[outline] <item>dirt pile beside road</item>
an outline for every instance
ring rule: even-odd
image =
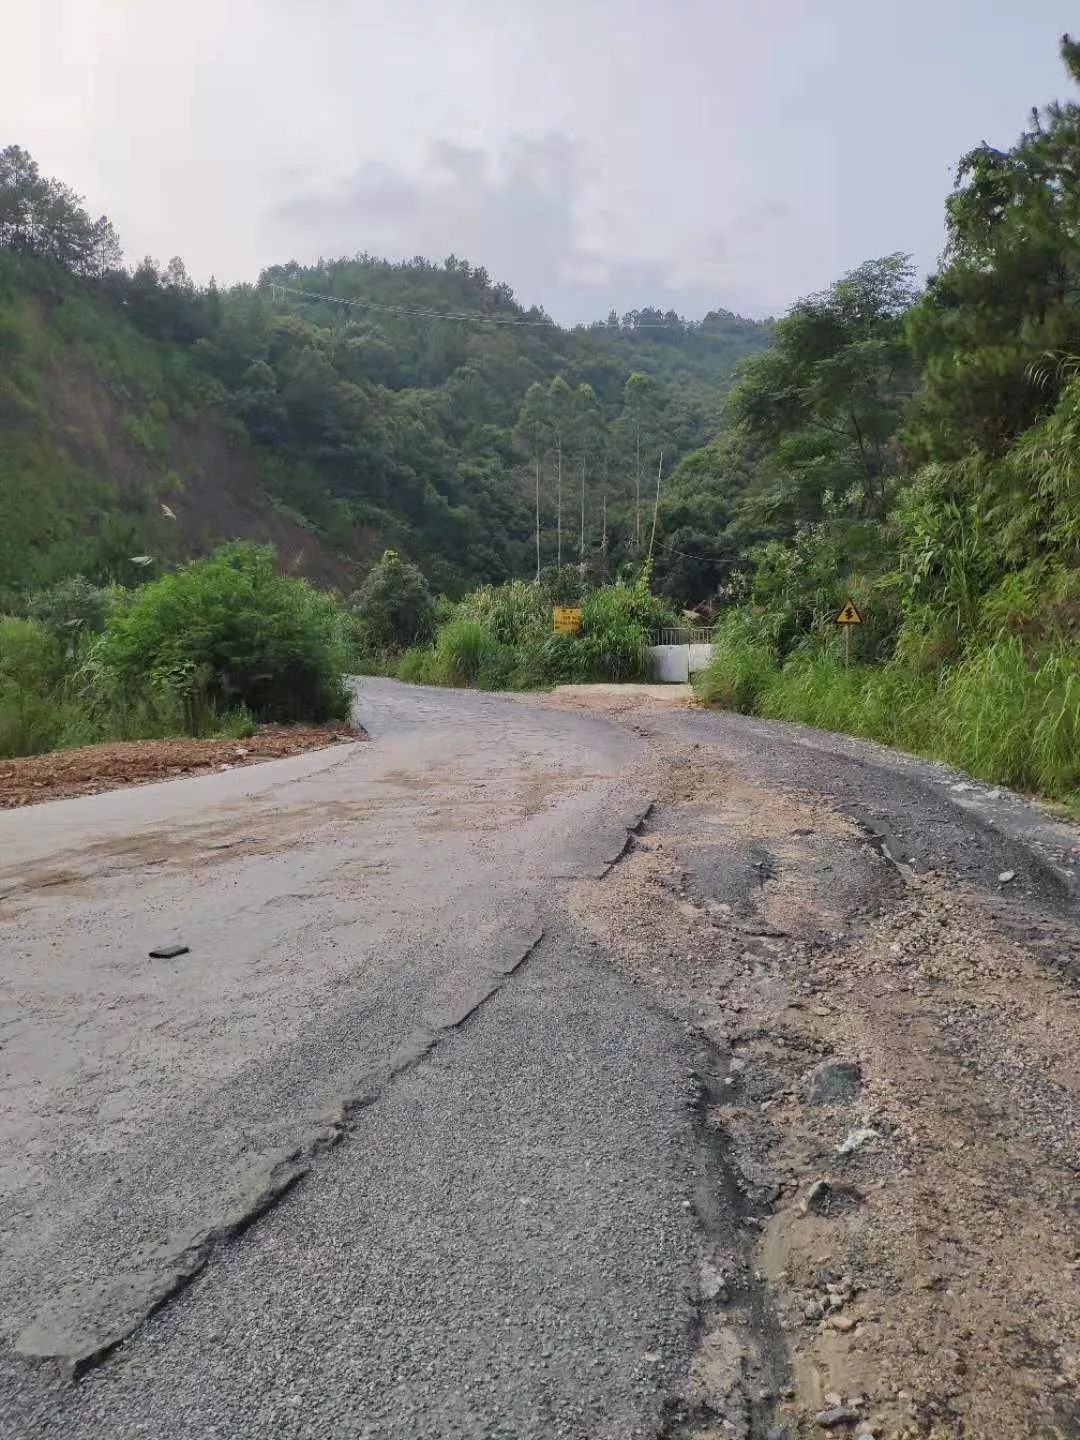
[[[0,761],[0,808],[14,808],[48,800],[96,793],[125,786],[232,768],[318,749],[333,744],[369,738],[364,730],[337,721],[321,725],[265,727],[245,740],[178,738],[105,743]]]

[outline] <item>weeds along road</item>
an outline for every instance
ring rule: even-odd
[[[517,699],[361,681],[357,717],[375,741],[224,773],[0,814],[0,1435],[13,1436],[667,1437],[822,1433],[821,1413],[838,1433],[1027,1436],[1080,1434],[1077,1035],[1076,835],[1022,803],[939,769],[814,732],[674,708],[622,690]],[[155,961],[148,950],[176,939],[189,953]]]

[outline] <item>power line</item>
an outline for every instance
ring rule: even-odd
[[[352,308],[412,317],[511,326],[525,326],[537,328],[559,328],[554,320],[547,318],[541,320],[495,317],[472,312],[453,312],[434,309],[381,304],[371,301],[328,295],[285,286],[272,282],[270,286],[272,298],[291,296],[302,299],[342,305]]]
[[[549,317],[538,320],[516,317],[511,318],[488,315],[474,311],[462,312],[384,304],[372,301],[328,295],[270,282],[271,298],[291,296],[301,299],[339,305],[364,310],[416,318],[445,320],[463,323],[489,324],[496,326],[523,327],[562,330],[556,321]],[[573,328],[609,330],[616,329],[630,333],[638,329],[664,330],[689,328],[681,322],[642,322],[632,326],[610,326],[604,323],[596,327],[571,327]]]
[[[717,556],[704,556],[691,554],[683,551],[661,540],[657,540],[657,545],[666,550],[683,558],[699,561],[703,563],[723,563],[723,557]]]

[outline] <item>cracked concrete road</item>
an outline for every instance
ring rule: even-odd
[[[649,803],[627,778],[644,747],[605,723],[469,693],[421,691],[365,680],[357,710],[376,741],[218,775],[55,803],[0,816],[0,930],[4,953],[0,1134],[0,1414],[5,1434],[94,1434],[96,1384],[121,1384],[126,1400],[108,1399],[111,1436],[168,1423],[170,1434],[263,1434],[270,1414],[292,1434],[442,1434],[502,1416],[516,1434],[651,1433],[665,1368],[677,1363],[689,1261],[687,1111],[680,1034],[623,995],[611,974],[560,931],[560,898],[574,878],[604,874]],[[198,1316],[191,1336],[168,1342],[172,1357],[147,1391],[140,1346],[163,1343],[148,1314],[201,1273],[198,1289],[154,1323],[172,1326]],[[545,938],[504,1024],[476,1012]],[[306,1182],[272,1223],[300,1226],[293,1239],[276,1241],[270,1221],[232,1250],[229,1241],[300,1178]],[[113,1365],[73,1390],[55,1376],[89,1368],[135,1332]],[[151,960],[148,950],[173,939],[191,948],[176,960]],[[333,1383],[327,1369],[344,1350],[359,1352]],[[268,1244],[259,1281],[238,1278]]]
[[[766,1436],[820,1434],[812,1414],[834,1391],[865,1417],[881,1391],[880,1436],[1011,1434],[1036,1401],[1048,1435],[1070,1434],[1076,1310],[1056,1276],[1078,1250],[1063,1208],[1078,1127],[1075,1066],[1055,1062],[1074,1016],[1076,883],[1070,832],[1022,802],[911,759],[815,731],[663,706],[631,688],[516,699],[363,680],[356,714],[374,741],[219,774],[0,813],[0,1435],[7,1437],[367,1437],[372,1440]],[[831,1223],[805,1220],[807,1184],[835,1165],[838,1133],[876,1125],[875,1147],[842,1163],[873,1200]],[[810,1113],[798,1101],[811,1068],[830,1055],[857,1057],[865,1094],[846,1111]],[[1006,1135],[1008,1165],[1036,1178],[1009,1199],[1011,1253],[976,1219]],[[919,1345],[932,1325],[946,1357],[968,1346],[976,1315],[971,1398],[952,1392]],[[1032,1366],[1013,1387],[1010,1295],[1025,1284]],[[922,1192],[953,1212],[947,1242],[906,1221]],[[956,1316],[904,1277],[953,1269]],[[824,1260],[836,1251],[822,1332],[804,1333]],[[172,961],[147,955],[169,940],[191,947]]]

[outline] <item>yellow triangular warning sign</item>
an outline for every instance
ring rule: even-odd
[[[857,625],[862,623],[862,617],[850,596],[836,617],[836,623],[842,625]]]

